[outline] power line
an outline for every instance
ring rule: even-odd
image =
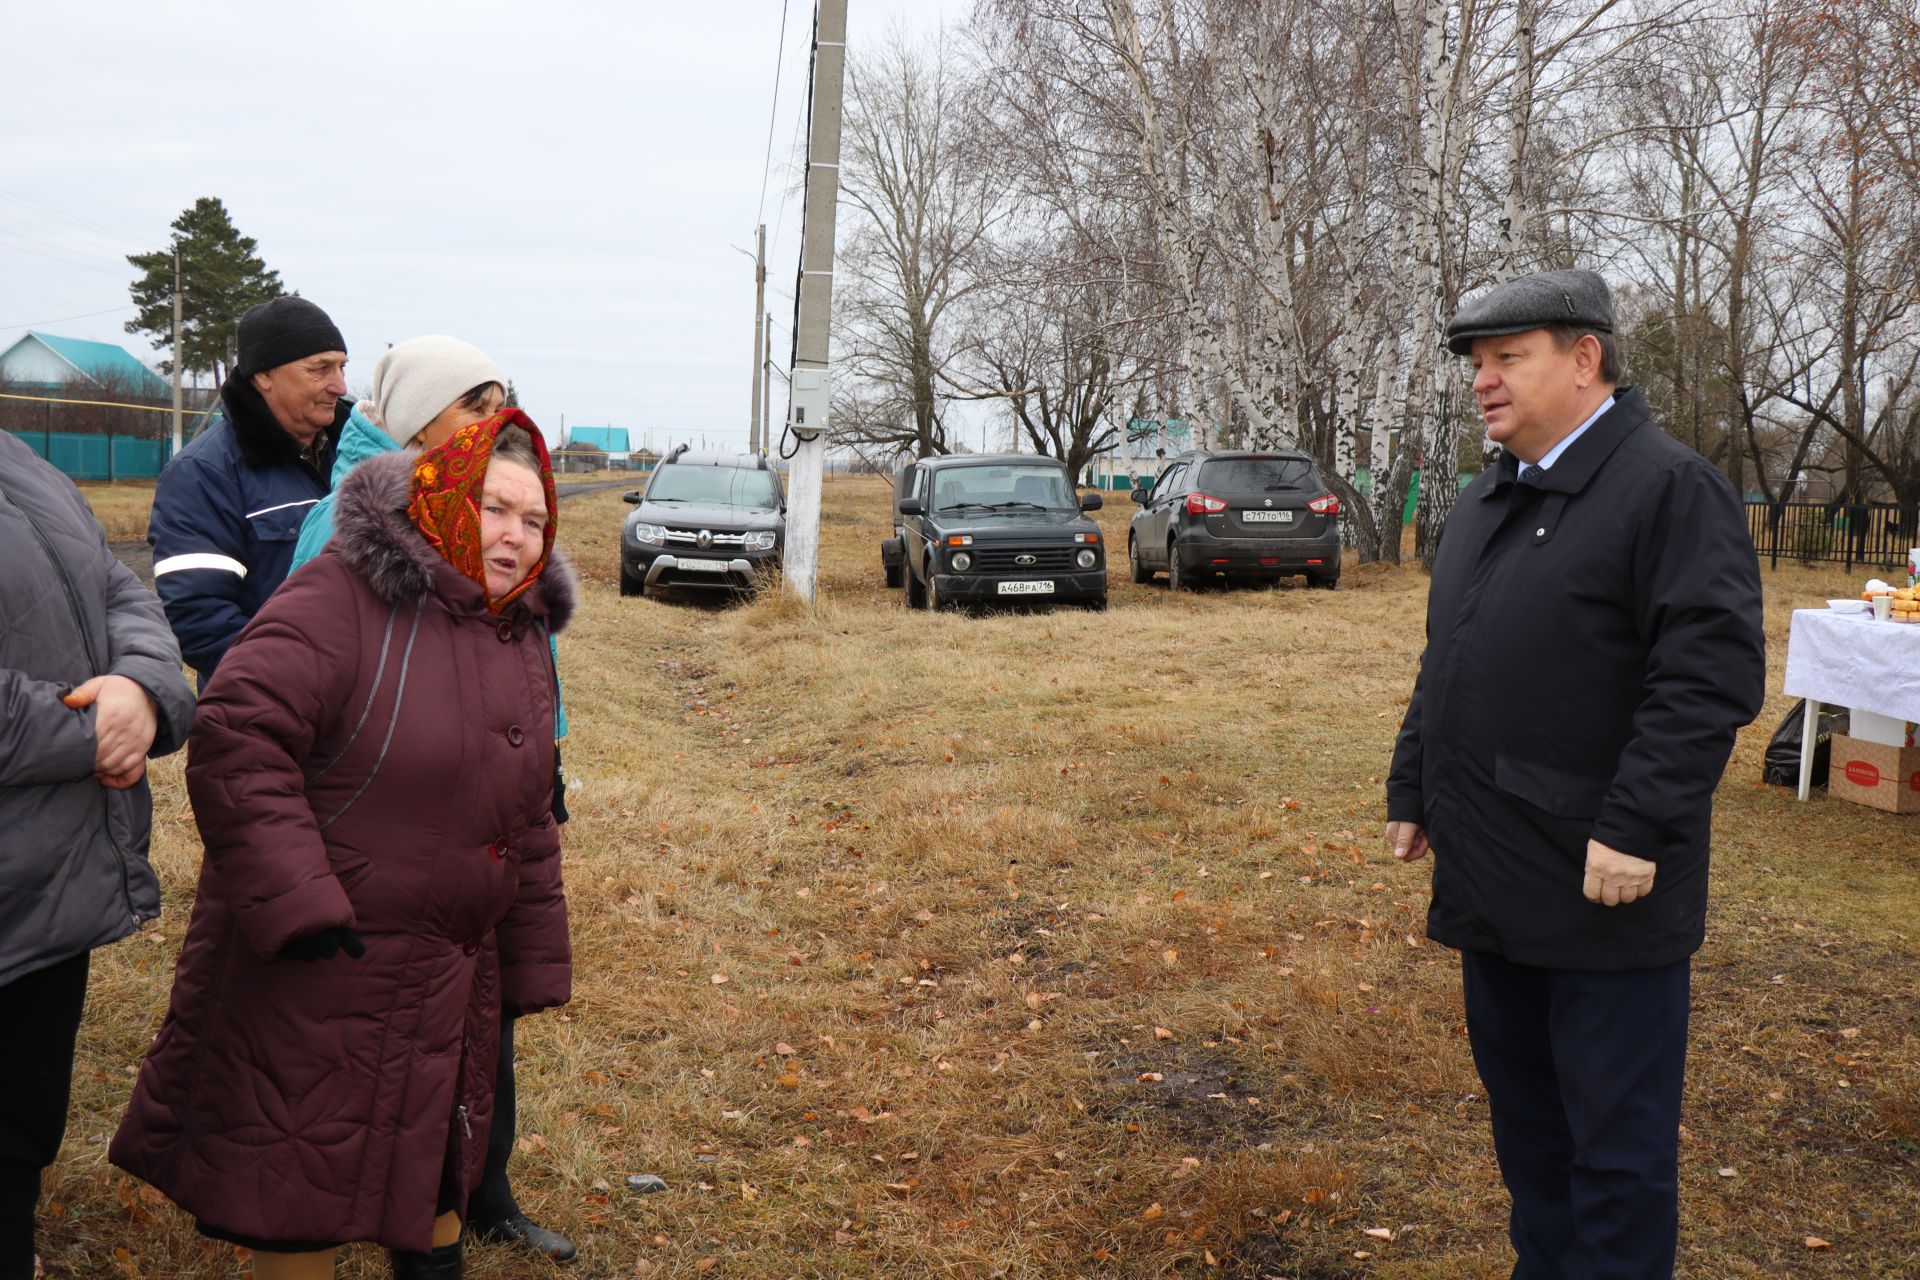
[[[119,262],[120,258],[85,249],[75,248],[6,228],[0,228],[0,235],[8,235],[20,240],[41,245],[75,257],[88,258],[100,263]],[[0,213],[0,217],[8,216]],[[55,235],[62,234],[56,231]]]
[[[53,217],[106,234],[118,240],[144,248],[145,242],[138,237],[131,236],[100,223],[68,213],[43,203],[4,189],[0,189],[0,196],[28,206]]]
[[[756,216],[756,222],[764,223],[764,201],[770,173],[771,155],[777,118],[777,111],[784,56],[784,41],[788,12],[788,0],[782,0],[782,14],[779,41],[776,56],[776,72],[772,105],[770,111],[766,155],[763,165],[763,179]]]
[[[125,256],[121,251],[102,242],[99,238],[64,230],[12,214],[0,210],[0,218],[73,242],[80,247],[71,251],[118,262]]]
[[[23,246],[0,241],[0,248],[9,249],[39,257],[65,265],[111,275],[124,280],[128,273],[61,258]],[[1,230],[0,234],[9,234]]]
[[[774,228],[773,240],[768,253],[768,260],[771,261],[777,258],[782,234],[784,230],[784,212],[791,194],[791,184],[783,186],[780,205],[773,224]],[[798,151],[801,134],[810,114],[811,93],[808,99],[809,109],[803,110],[796,119],[793,139],[789,151],[789,156]]]
[[[44,325],[62,323],[67,321],[120,313],[131,310],[138,310],[137,306],[130,304],[90,313],[11,324],[0,324],[0,331],[15,329],[31,329]]]

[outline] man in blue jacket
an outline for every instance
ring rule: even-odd
[[[289,295],[249,308],[238,325],[238,360],[221,389],[221,410],[167,466],[158,483],[148,525],[156,588],[183,654],[204,687],[235,637],[290,571],[296,541],[306,512],[328,493],[334,447],[350,409],[343,373],[347,360],[344,338],[323,310],[307,300]]]
[[[1661,431],[1640,394],[1622,383],[1609,289],[1593,272],[1551,271],[1510,281],[1463,305],[1446,332],[1451,351],[1472,357],[1475,395],[1501,458],[1461,494],[1446,523],[1431,572],[1427,646],[1388,777],[1388,840],[1402,861],[1434,853],[1428,936],[1461,952],[1469,1043],[1487,1092],[1496,1155],[1510,1195],[1516,1280],[1651,1280],[1672,1275],[1677,1239],[1677,1142],[1689,1009],[1690,957],[1704,940],[1712,797],[1738,731],[1763,702],[1765,657],[1759,573],[1737,493],[1709,461]]]

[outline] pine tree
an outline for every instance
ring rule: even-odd
[[[521,407],[513,381],[509,379],[505,391],[505,395],[502,407],[508,407],[517,408]]]
[[[239,319],[248,308],[283,294],[279,273],[268,268],[257,254],[257,241],[237,232],[221,199],[204,196],[172,222],[173,238],[166,247],[149,254],[129,255],[128,262],[145,273],[130,285],[130,294],[140,313],[125,325],[127,332],[153,334],[153,347],[168,354],[161,371],[171,374],[172,304],[175,252],[180,254],[182,295],[182,365],[188,374],[211,373],[218,381],[226,377]]]

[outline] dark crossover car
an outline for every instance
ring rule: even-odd
[[[625,520],[620,543],[620,594],[635,595],[661,587],[748,590],[779,563],[784,535],[785,502],[779,479],[765,457],[755,454],[692,453],[682,444],[659,463],[644,490],[625,493],[624,500],[638,506]]]
[[[1336,588],[1341,570],[1340,504],[1308,455],[1290,451],[1258,452],[1197,450],[1179,454],[1150,487],[1137,488],[1131,496],[1142,507],[1130,520],[1128,551],[1133,581],[1143,583],[1163,571],[1172,590],[1191,587],[1204,577],[1275,582],[1284,576],[1304,574],[1310,586]]]
[[[957,455],[914,461],[895,478],[895,535],[881,544],[887,584],[903,588],[907,606],[934,609],[950,603],[997,604],[1071,602],[1102,610],[1106,605],[1108,588],[1106,560],[1099,527],[1082,513],[1102,505],[1097,492],[1078,497],[1066,467],[1057,460],[1031,455]]]

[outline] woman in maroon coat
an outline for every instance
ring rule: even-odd
[[[394,1249],[398,1275],[458,1276],[459,1207],[478,1174],[488,1130],[500,1009],[523,1015],[568,1000],[570,955],[552,803],[554,682],[548,638],[573,612],[573,575],[553,549],[555,497],[540,433],[518,410],[503,410],[419,457],[399,452],[368,460],[342,484],[334,542],[259,610],[204,693],[189,744],[188,786],[207,853],[167,1017],[148,1055],[109,1157],[193,1213],[203,1233],[255,1248],[256,1278],[331,1275],[333,1247],[370,1239]]]

